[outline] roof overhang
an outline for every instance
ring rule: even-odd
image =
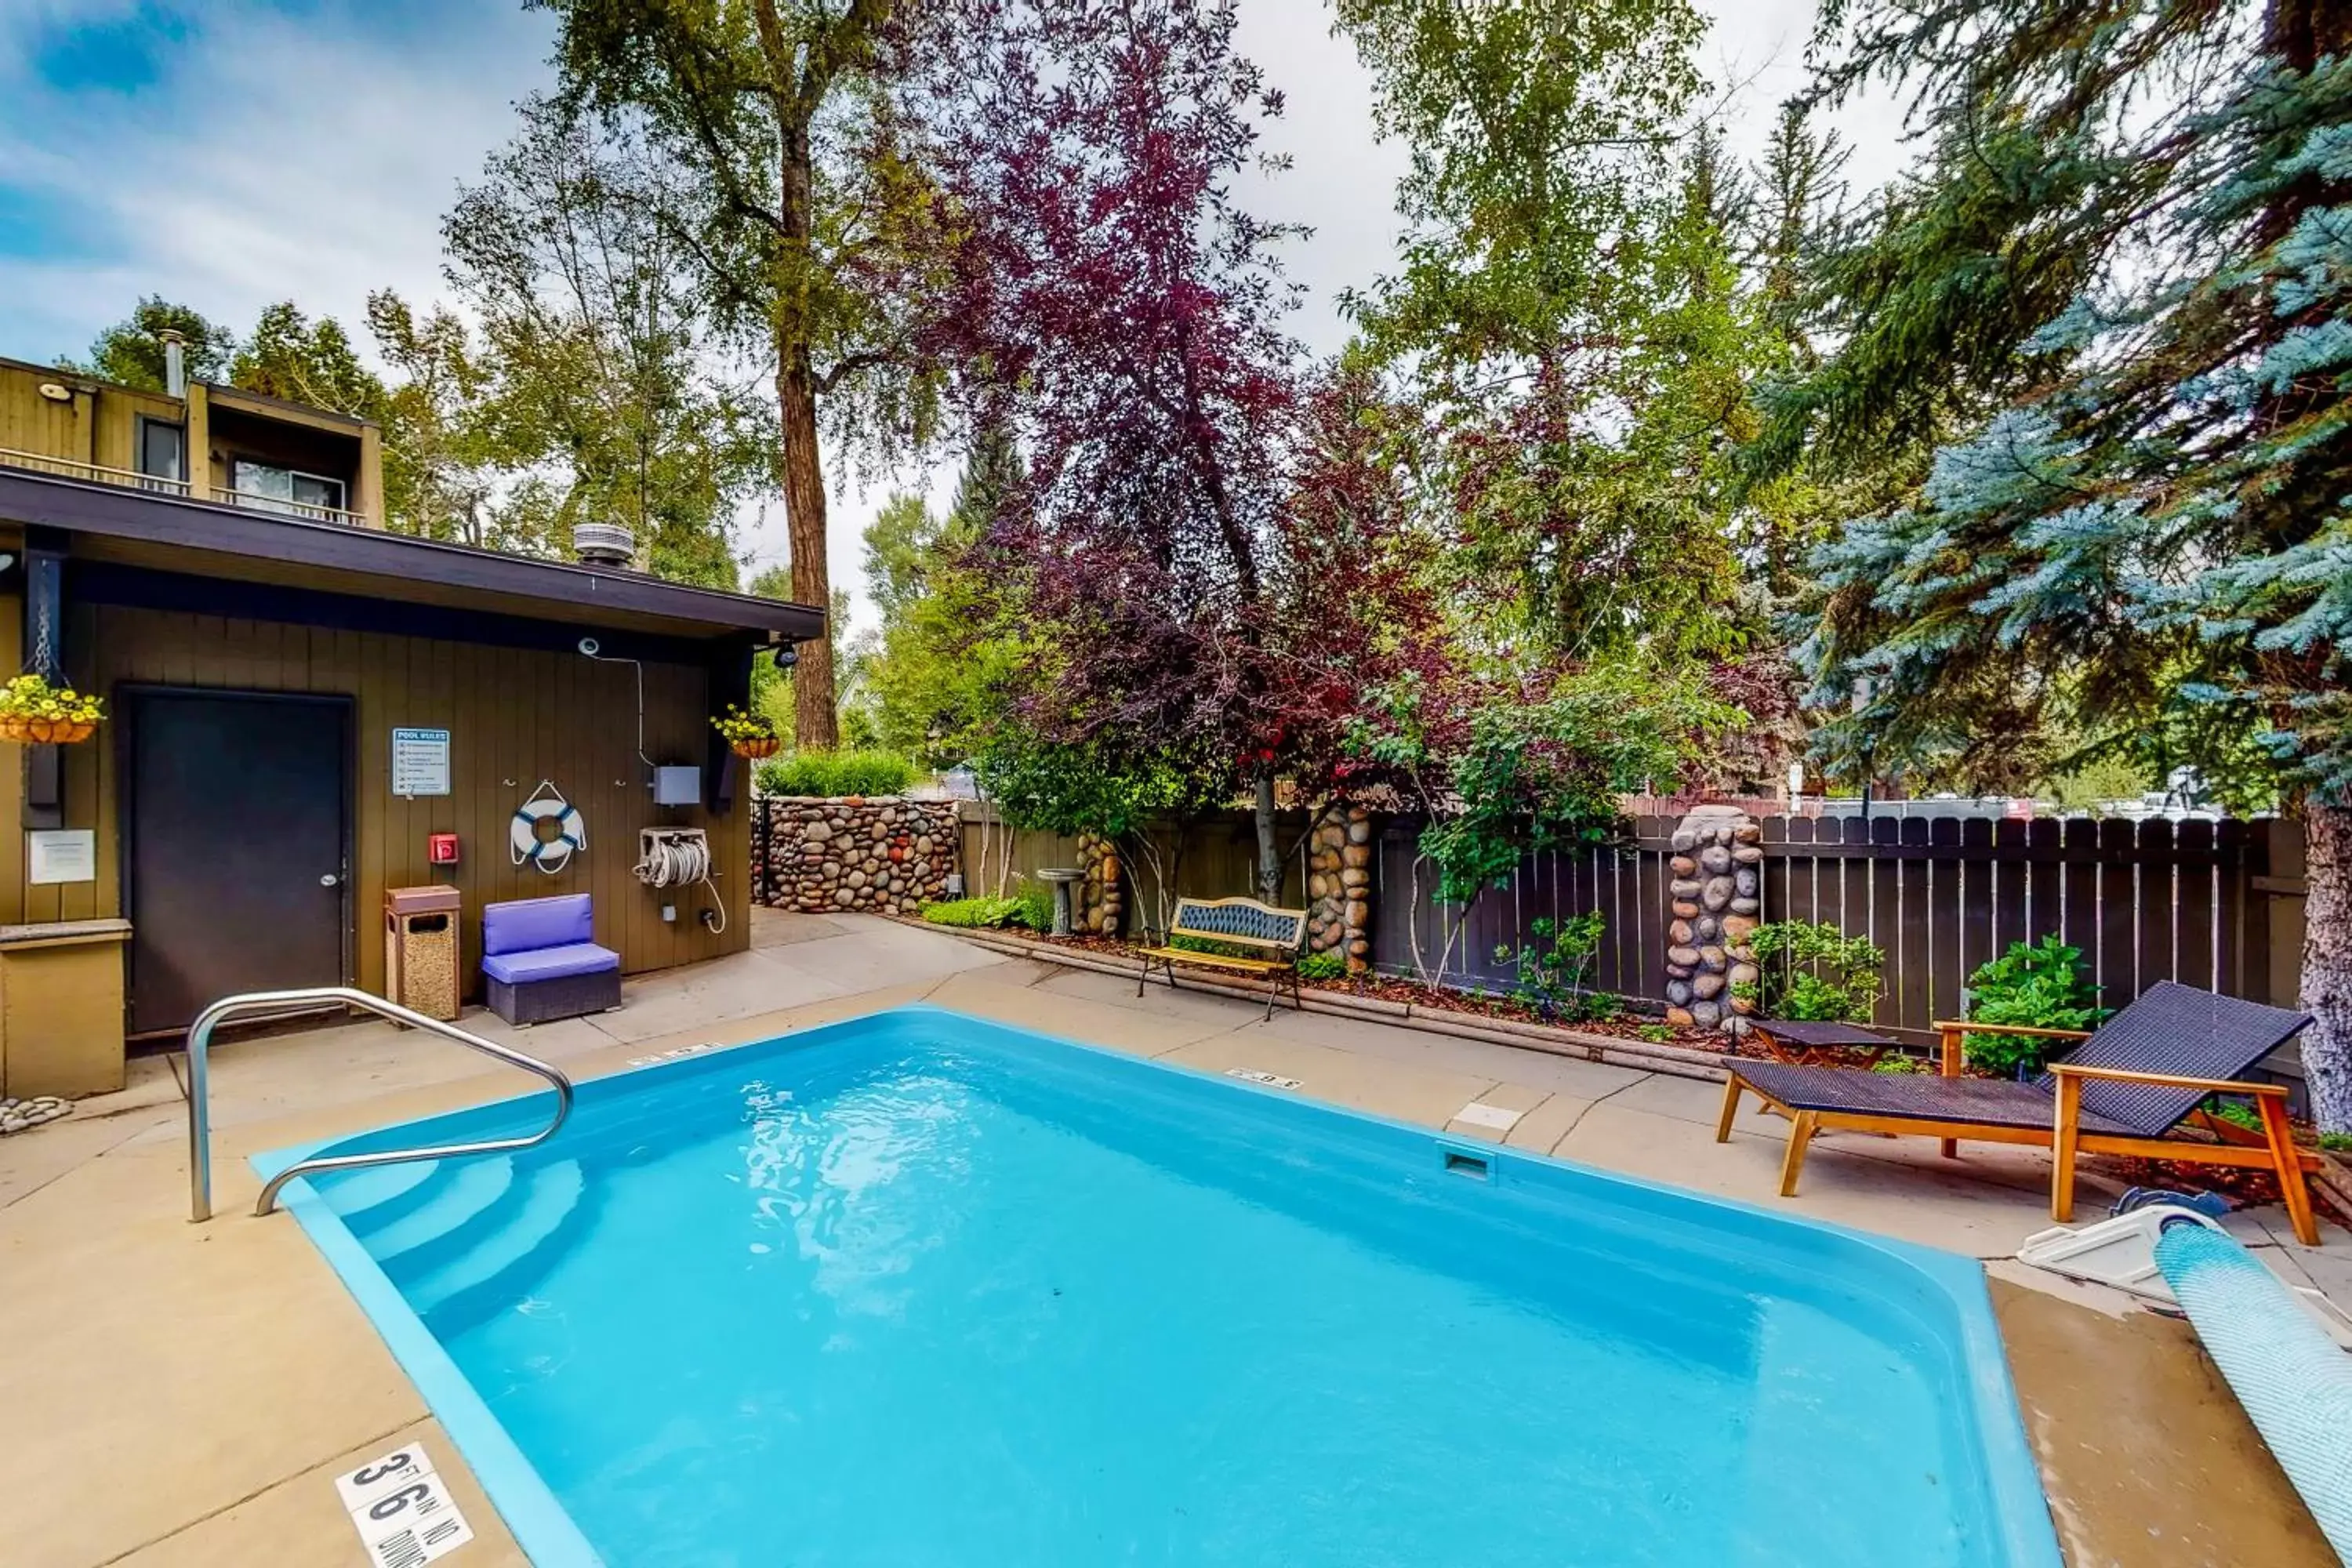
[[[347,525],[140,492],[122,487],[0,470],[0,521],[58,530],[77,535],[76,552],[101,558],[240,581],[310,585],[396,601],[475,608],[554,621],[619,626],[672,637],[785,643],[824,637],[825,615],[812,606],[686,585],[634,573],[541,560]]]

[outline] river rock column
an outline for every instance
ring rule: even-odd
[[[1117,938],[1121,927],[1124,900],[1118,855],[1115,845],[1108,837],[1091,831],[1080,832],[1077,841],[1080,862],[1087,874],[1085,880],[1072,888],[1076,901],[1075,925],[1081,933]]]
[[[1335,952],[1341,955],[1350,974],[1367,973],[1370,966],[1371,873],[1374,827],[1370,813],[1364,806],[1335,803],[1326,807],[1310,833],[1307,870],[1307,951],[1311,953]]]
[[[1678,822],[1670,840],[1670,922],[1667,932],[1665,999],[1669,1024],[1740,1031],[1753,1003],[1732,995],[1733,988],[1753,984],[1758,975],[1749,942],[1760,915],[1761,829],[1751,816],[1733,805],[1702,805]]]

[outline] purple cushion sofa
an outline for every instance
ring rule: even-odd
[[[590,896],[583,892],[488,905],[483,911],[484,969],[489,1006],[509,1024],[527,1025],[607,1010],[620,1005],[620,956],[593,942],[593,907]]]

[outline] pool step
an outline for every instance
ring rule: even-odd
[[[432,1184],[441,1162],[427,1160],[364,1168],[330,1177],[314,1179],[328,1207],[337,1214],[356,1236],[383,1226],[432,1195]]]
[[[382,1228],[358,1233],[367,1250],[394,1279],[412,1279],[436,1267],[446,1254],[448,1245],[498,1219],[500,1207],[517,1196],[517,1170],[510,1156],[498,1155],[454,1160],[435,1182],[430,1194]]]
[[[520,1196],[493,1226],[472,1228],[466,1236],[450,1238],[465,1245],[427,1272],[404,1285],[404,1295],[438,1335],[453,1334],[522,1292],[566,1245],[587,1212],[588,1184],[578,1162],[566,1159],[534,1168],[517,1184]]]

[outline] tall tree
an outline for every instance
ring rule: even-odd
[[[480,432],[506,467],[539,472],[550,480],[559,541],[579,521],[616,521],[633,529],[652,571],[677,580],[731,589],[737,578],[730,541],[735,510],[772,477],[772,426],[733,356],[722,352],[694,256],[662,216],[677,209],[683,173],[625,124],[587,119],[543,98],[525,100],[517,137],[487,161],[481,184],[465,188],[443,226],[447,279],[482,325]]]
[[[66,362],[66,368],[83,370],[117,384],[159,392],[165,389],[165,348],[162,334],[168,330],[179,332],[184,341],[184,369],[191,381],[223,380],[237,346],[233,333],[189,307],[153,295],[142,298],[128,318],[104,330],[92,343],[87,365]]]
[[[265,307],[252,332],[241,342],[229,365],[229,380],[238,387],[290,402],[380,422],[385,414],[386,389],[381,378],[362,362],[347,332],[334,317],[310,318],[289,300]]]
[[[1270,538],[1280,516],[1300,353],[1277,319],[1290,298],[1272,250],[1287,231],[1250,216],[1234,198],[1234,176],[1258,158],[1259,121],[1281,110],[1256,68],[1234,51],[1234,6],[1179,0],[966,0],[956,57],[935,61],[926,116],[938,130],[940,175],[961,230],[950,295],[932,340],[943,360],[964,367],[976,422],[1004,421],[1030,461],[1028,479],[992,540],[1021,572],[1028,609],[1080,654],[1059,660],[1031,699],[1030,716],[1051,739],[1103,755],[1218,757],[1257,794],[1262,889],[1282,870],[1273,835],[1276,778],[1290,735],[1272,704],[1278,656],[1266,640]]]
[[[2165,732],[2217,783],[2300,800],[2309,865],[2302,1004],[2319,1019],[2303,1047],[2315,1108],[2325,1128],[2352,1131],[2352,237],[2344,220],[2352,181],[2339,151],[2352,137],[2352,8],[2314,0],[2273,0],[2255,26],[2241,7],[2197,3],[1953,0],[1932,7],[1871,0],[1826,14],[1839,52],[1825,89],[1890,80],[1908,91],[1932,142],[1924,168],[1888,191],[1860,242],[1828,258],[1821,279],[1843,342],[1832,358],[1786,389],[1761,454],[1784,464],[1874,465],[1889,447],[1937,447],[1931,468],[1904,505],[1855,519],[1822,558],[1821,628],[1810,647],[1834,745],[1868,757],[1948,756],[1977,732],[1988,692],[2021,721],[2102,738]]]
[[[699,4],[647,5],[637,0],[530,0],[558,18],[557,61],[565,100],[618,119],[637,117],[650,145],[685,175],[657,211],[662,223],[703,268],[711,302],[759,333],[772,357],[794,599],[817,605],[830,603],[825,492],[819,446],[821,400],[862,421],[862,434],[921,422],[927,381],[911,374],[904,270],[923,249],[916,229],[929,203],[900,151],[902,133],[877,81],[895,0],[703,0]],[[822,641],[803,648],[794,679],[796,731],[803,745],[829,748],[837,739],[833,647]]]

